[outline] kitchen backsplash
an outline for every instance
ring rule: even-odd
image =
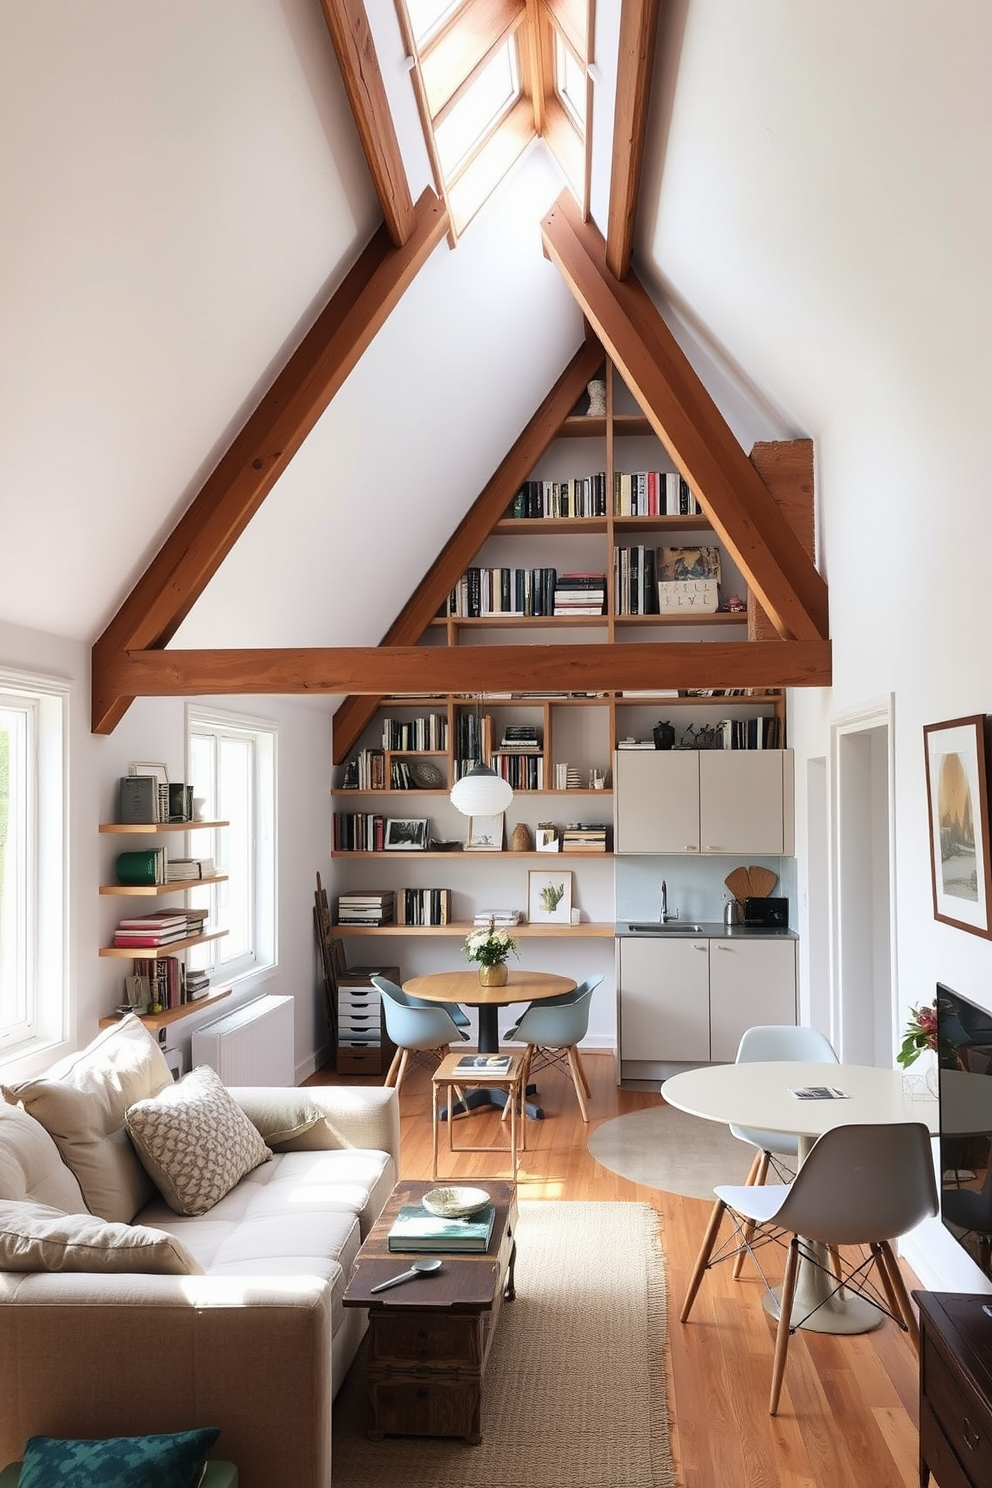
[[[618,856],[615,861],[616,919],[643,921],[658,919],[660,909],[660,883],[665,879],[669,914],[679,911],[679,918],[703,922],[722,921],[725,902],[731,896],[723,881],[735,867],[763,866],[779,876],[772,892],[777,896],[788,897],[790,905],[790,929],[797,929],[797,874],[795,858],[759,857],[698,857],[690,855],[654,856]]]

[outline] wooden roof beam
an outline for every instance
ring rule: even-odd
[[[634,230],[644,151],[660,0],[621,0],[619,43],[605,265],[616,279],[625,279],[631,268]]]
[[[365,4],[360,0],[322,0],[322,9],[337,57],[345,88],[391,241],[397,247],[402,247],[415,231],[417,216],[411,197],[405,169],[368,21]]]
[[[653,688],[807,687],[831,685],[831,642],[823,640],[785,642],[774,640],[750,643],[704,642],[436,647],[289,648],[240,650],[148,650],[116,655],[107,662],[107,681],[115,692],[138,696],[281,695],[360,694],[377,697],[411,691],[433,696],[455,692],[471,695],[493,691],[612,691]]]
[[[732,553],[751,588],[782,637],[810,641],[828,636],[827,587],[796,535],[782,518],[774,500],[635,275],[619,282],[607,271],[604,240],[592,224],[583,223],[569,192],[564,190],[542,225],[545,251],[559,269],[585,315],[659,437],[699,499],[716,532]]]
[[[109,681],[113,659],[126,651],[165,646],[200,595],[419,270],[448,232],[448,216],[433,192],[427,190],[418,202],[416,231],[402,248],[393,248],[385,228],[380,228],[240,431],[92,649],[91,726],[95,733],[111,733],[137,694],[119,693]]]
[[[503,516],[512,498],[556,436],[563,420],[572,410],[602,362],[603,352],[598,343],[590,342],[581,347],[522,432],[389,629],[381,644],[392,647],[415,644],[422,636],[456,582],[482,546],[496,522]],[[380,699],[375,696],[347,696],[334,714],[334,757],[339,762],[350,752],[373,715]]]

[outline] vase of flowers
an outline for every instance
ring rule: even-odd
[[[496,928],[494,919],[490,919],[487,927],[477,929],[467,937],[464,947],[467,959],[479,964],[479,981],[482,986],[506,986],[508,976],[506,962],[509,955],[516,952],[516,940],[504,930]]]
[[[936,1097],[938,1092],[937,1057],[937,1017],[935,1003],[912,1007],[897,1059],[903,1070],[903,1085],[905,1093],[915,1100]]]

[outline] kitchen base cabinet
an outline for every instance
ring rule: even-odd
[[[796,1024],[796,941],[793,937],[762,938],[754,935],[696,936],[662,933],[657,936],[621,937],[617,942],[619,1079],[663,1079],[676,1065],[734,1061],[743,1030],[759,1024]]]

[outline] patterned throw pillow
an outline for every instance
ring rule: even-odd
[[[219,1428],[211,1427],[183,1432],[139,1437],[120,1437],[101,1440],[63,1440],[40,1436],[30,1437],[26,1444],[18,1488],[136,1488],[194,1488],[200,1481],[207,1453],[220,1435]]]
[[[181,1215],[199,1215],[209,1210],[249,1172],[273,1155],[252,1123],[237,1105],[211,1067],[204,1064],[153,1097],[136,1102],[126,1113],[125,1126],[142,1164],[170,1207]]]

